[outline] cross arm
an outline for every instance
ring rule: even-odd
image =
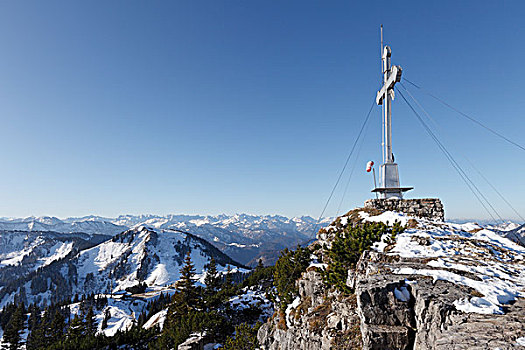
[[[387,93],[389,89],[393,88],[393,87],[397,82],[401,81],[402,69],[400,66],[392,66],[390,74],[387,80],[383,86],[380,91],[377,92],[376,98],[376,102],[378,105],[382,105],[383,100]]]

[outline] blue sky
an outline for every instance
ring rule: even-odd
[[[112,216],[124,213],[194,213],[211,214],[244,212],[262,214],[319,215],[380,84],[379,24],[385,25],[385,42],[393,47],[393,63],[403,66],[403,75],[522,145],[525,131],[523,87],[525,47],[523,43],[525,5],[518,1],[363,2],[337,1],[157,1],[13,2],[0,2],[0,216],[52,215],[61,217],[94,214]],[[435,130],[504,218],[515,216],[472,169],[462,155],[475,164],[523,216],[525,212],[523,177],[525,153],[453,113],[415,89],[411,90],[438,123]],[[400,168],[401,183],[415,187],[408,197],[441,197],[448,217],[488,217],[484,211],[399,97],[394,103],[394,152]],[[380,163],[380,108],[375,108],[358,158],[349,164],[356,167],[344,200],[339,207],[348,172],[326,214],[349,210],[371,197],[372,178],[363,169],[370,158]]]

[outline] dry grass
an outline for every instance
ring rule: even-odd
[[[384,212],[383,211],[373,208],[357,208],[350,211],[343,216],[349,217],[348,218],[348,223],[353,225],[354,226],[361,224],[363,220],[360,215],[360,212],[364,212],[369,214],[371,216],[375,216],[379,215]]]
[[[472,296],[479,297],[485,297],[485,295],[474,289],[470,291],[470,293]]]
[[[413,219],[409,219],[407,223],[407,227],[408,229],[417,228],[418,224],[417,220]]]
[[[295,315],[295,319],[298,320],[300,317],[308,312],[308,308],[311,307],[312,303],[312,300],[310,296],[307,296],[307,297],[303,299],[299,305],[297,306]]]
[[[349,305],[355,308],[357,307],[357,296],[354,294],[349,295],[339,294],[337,298],[338,301]]]
[[[333,340],[331,345],[331,349],[336,350],[362,350],[362,337],[360,328],[359,323],[357,323],[347,331],[342,334],[336,336]]]
[[[280,310],[279,313],[279,319],[277,324],[277,328],[283,330],[287,330],[288,328],[286,322],[286,316],[284,312],[285,311]]]
[[[315,271],[319,271],[320,273],[322,269],[320,267],[314,266],[309,266],[306,270],[306,272]]]
[[[315,332],[320,333],[327,325],[327,317],[332,311],[332,300],[326,299],[323,303],[319,305],[309,314],[310,318],[309,323],[309,328]]]

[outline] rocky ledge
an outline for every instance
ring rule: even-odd
[[[385,238],[363,253],[354,269],[349,270],[347,284],[354,292],[346,296],[323,282],[321,271],[327,268],[326,261],[312,263],[296,283],[300,294],[286,310],[280,310],[259,330],[258,337],[262,349],[502,349],[525,349],[525,248],[495,232],[475,224],[460,225],[411,217],[393,212],[380,213],[374,210],[357,209],[338,219],[330,226],[319,233],[317,243],[324,247],[330,246],[335,234],[347,226],[366,221],[399,222],[408,228],[393,240]],[[327,260],[321,253],[320,259]]]

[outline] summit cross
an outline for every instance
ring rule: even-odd
[[[400,66],[391,66],[391,49],[388,45],[383,46],[382,39],[382,26],[381,28],[382,65],[383,81],[383,87],[377,92],[376,103],[383,106],[382,139],[382,150],[383,164],[381,165],[379,177],[379,186],[371,191],[378,193],[380,199],[395,198],[403,199],[403,192],[413,189],[411,187],[400,187],[398,166],[395,162],[392,147],[392,102],[394,99],[394,87],[396,83],[401,81],[402,70]]]

